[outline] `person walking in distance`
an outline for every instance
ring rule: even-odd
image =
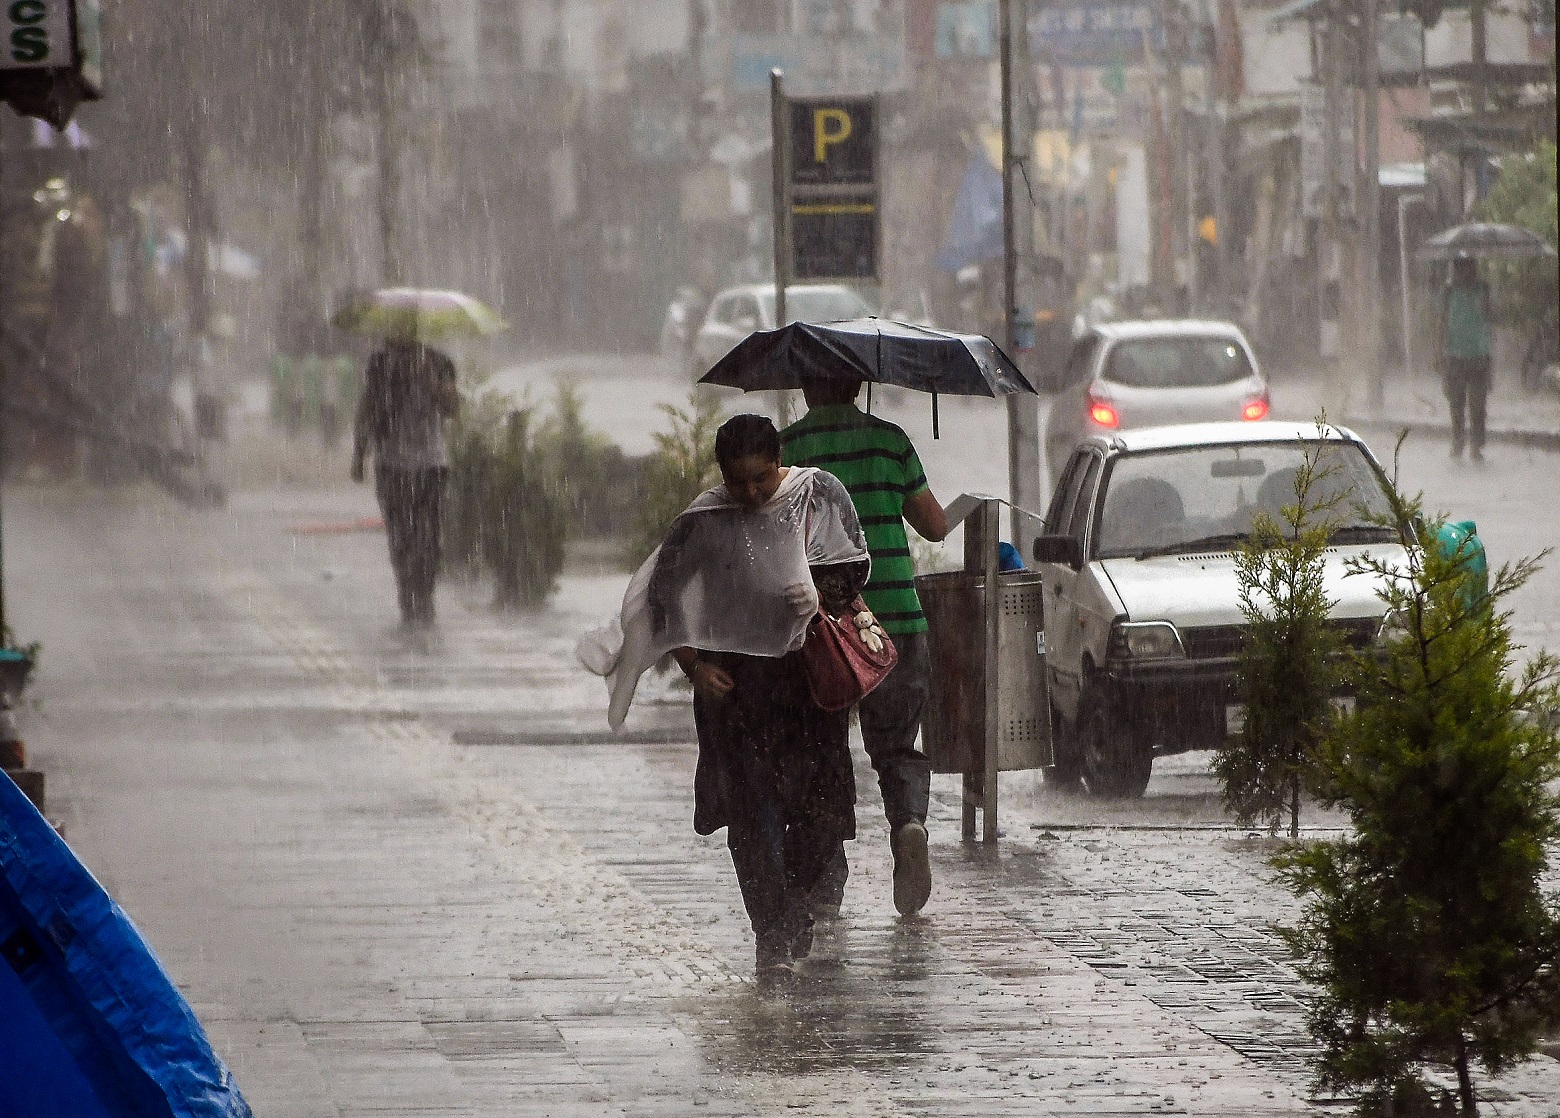
[[[898,665],[858,706],[863,742],[878,778],[890,831],[895,907],[904,916],[918,913],[930,897],[931,877],[925,824],[929,803],[931,762],[916,746],[930,686],[926,620],[914,587],[914,569],[904,524],[932,543],[943,540],[949,531],[944,510],[931,491],[915,449],[902,428],[859,410],[854,404],[862,382],[830,378],[803,382],[808,413],[782,432],[786,464],[817,467],[835,475],[849,491],[867,540],[873,568],[862,596],[898,648]],[[815,893],[814,915],[838,911],[849,867],[841,844],[828,874]]]
[[[373,452],[376,494],[383,514],[404,631],[428,630],[435,621],[434,587],[441,556],[441,524],[449,461],[443,422],[457,413],[459,402],[455,365],[447,355],[412,338],[388,338],[368,359],[363,388],[355,418],[351,476],[354,481],[364,481],[366,454]]]
[[[1450,280],[1441,293],[1436,333],[1438,362],[1450,410],[1453,433],[1451,456],[1461,458],[1466,440],[1474,461],[1481,461],[1486,431],[1486,404],[1491,382],[1490,290],[1478,276],[1474,258],[1460,257],[1454,261]]]

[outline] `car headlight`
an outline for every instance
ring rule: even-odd
[[[1178,632],[1173,624],[1166,622],[1142,622],[1138,623],[1118,623],[1113,629],[1111,647],[1113,656],[1137,660],[1184,659],[1186,654]]]

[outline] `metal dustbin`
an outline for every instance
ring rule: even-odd
[[[923,728],[923,746],[936,773],[969,773],[981,770],[985,763],[984,575],[963,570],[918,576],[914,583],[928,622],[931,688]],[[999,738],[998,769],[1008,771],[1042,768],[1053,763],[1045,672],[1042,582],[1039,572],[1017,571],[998,575]]]

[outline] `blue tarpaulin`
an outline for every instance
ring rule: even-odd
[[[10,779],[0,778],[0,1118],[251,1118],[251,1111],[192,1011],[131,921]]]
[[[955,273],[970,265],[1003,258],[1003,248],[1002,176],[977,145],[971,156],[955,201],[944,246],[935,262],[941,271]]]

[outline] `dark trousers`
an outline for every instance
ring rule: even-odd
[[[727,698],[694,698],[701,753],[696,779],[695,830],[707,834],[723,825],[746,909],[760,944],[782,949],[810,922],[810,901],[820,875],[841,843],[854,834],[854,787],[847,741],[847,713],[822,711],[811,700],[797,653],[776,659],[705,652],[700,655],[729,671],[737,685]]]
[[[877,774],[886,817],[892,831],[907,822],[925,822],[929,806],[931,762],[916,746],[930,687],[929,654],[926,633],[893,636],[899,659],[893,671],[857,706],[865,749]],[[816,896],[820,902],[836,905],[840,902],[849,870],[843,844],[839,845],[820,881]]]
[[[1486,430],[1486,402],[1490,387],[1491,358],[1451,358],[1446,358],[1446,371],[1443,381],[1443,388],[1450,407],[1454,453],[1460,453],[1471,434],[1471,447],[1476,452],[1481,451],[1485,442]]]
[[[441,557],[441,527],[448,469],[440,467],[401,469],[380,467],[376,469],[376,491],[386,528],[391,563],[396,582],[400,609],[404,622],[427,623],[434,619],[434,588]]]

